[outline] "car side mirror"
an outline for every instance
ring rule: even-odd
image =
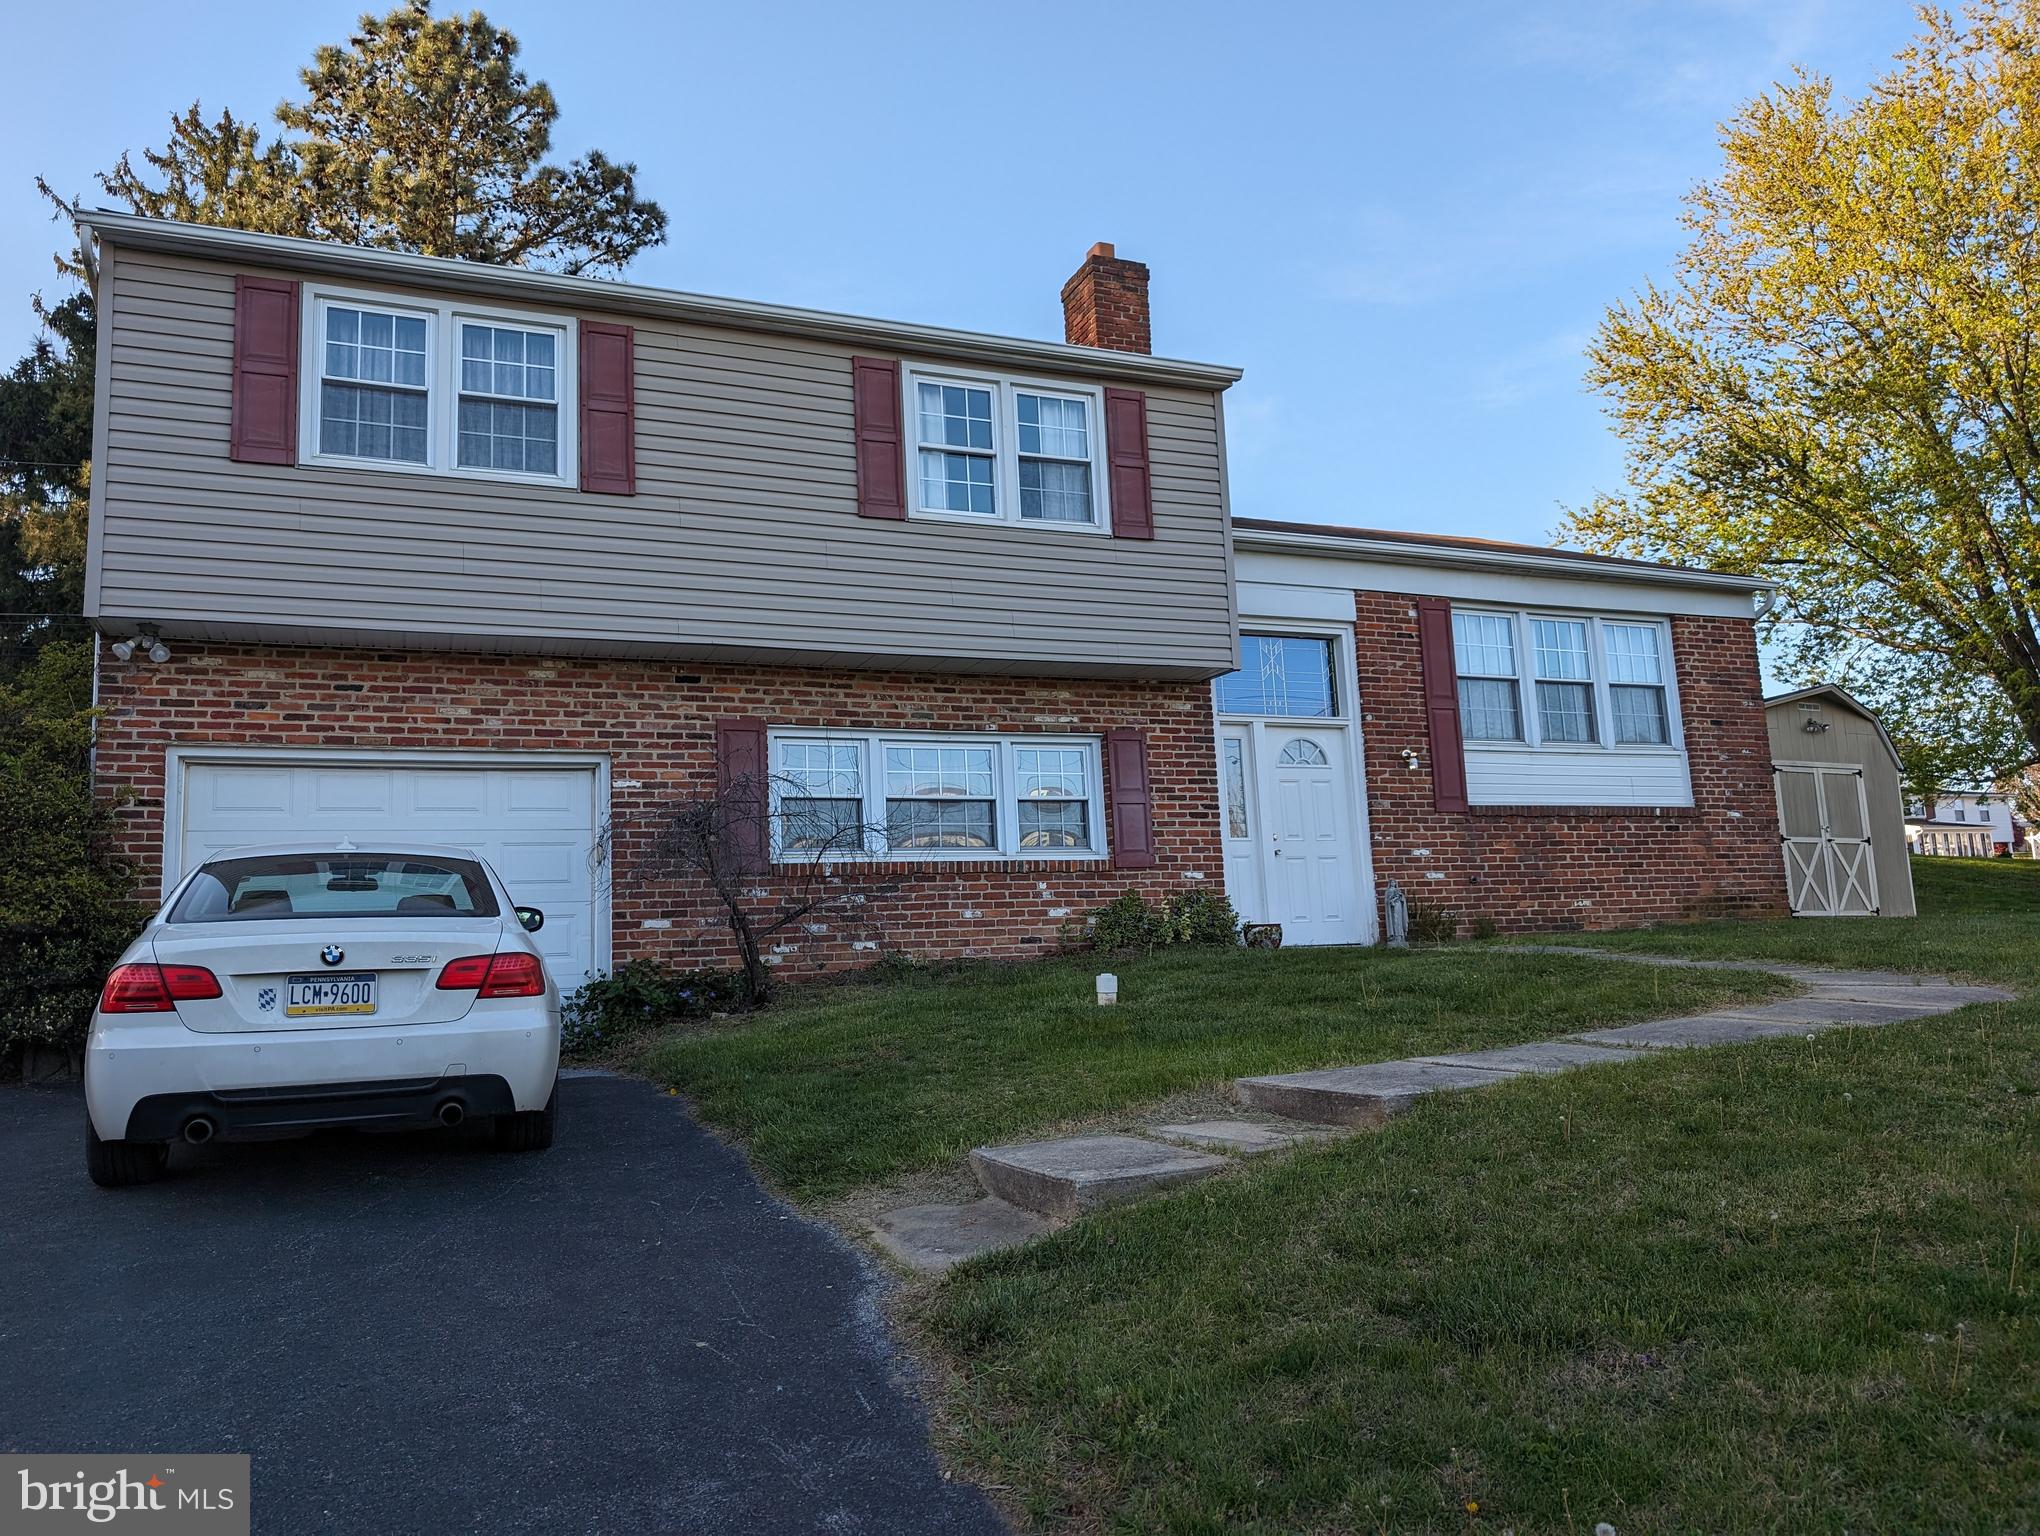
[[[526,931],[535,933],[544,926],[544,914],[540,909],[519,906],[514,910],[520,923]]]

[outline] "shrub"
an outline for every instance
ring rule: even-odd
[[[5,828],[6,848],[0,864],[0,1060],[15,1062],[29,1044],[79,1055],[92,1008],[105,973],[145,919],[129,869],[109,851],[116,820],[110,808],[95,798],[89,771],[91,648],[81,642],[51,641],[13,683],[0,684],[0,828]]]
[[[1137,891],[1129,890],[1091,915],[1090,929],[1092,948],[1105,952],[1146,951],[1171,945],[1233,945],[1239,942],[1239,919],[1225,896],[1207,889],[1195,889],[1172,893],[1157,907]]]
[[[1418,944],[1441,944],[1450,942],[1457,937],[1457,920],[1449,910],[1439,905],[1414,899],[1408,902],[1408,935],[1410,942]]]
[[[1090,929],[1093,948],[1110,952],[1149,950],[1165,940],[1162,916],[1137,890],[1129,890],[1092,914]]]
[[[562,1012],[562,1048],[564,1054],[582,1056],[599,1055],[662,1024],[736,1010],[746,1005],[750,998],[741,973],[711,969],[673,969],[656,960],[640,959],[626,962],[607,975],[590,980],[564,1002]]]
[[[1222,893],[1200,888],[1176,893],[1165,899],[1161,913],[1166,943],[1213,946],[1230,946],[1239,942],[1240,921],[1229,901]]]

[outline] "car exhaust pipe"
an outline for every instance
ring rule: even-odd
[[[212,1139],[216,1132],[216,1126],[209,1117],[201,1115],[193,1117],[184,1124],[182,1135],[185,1141],[194,1146],[203,1144]]]
[[[463,1104],[458,1099],[448,1099],[439,1105],[436,1112],[437,1118],[442,1126],[449,1128],[458,1127],[464,1120],[466,1111]]]

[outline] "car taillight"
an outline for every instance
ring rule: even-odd
[[[216,975],[205,967],[186,965],[159,965],[151,963],[131,963],[116,967],[107,978],[99,1002],[100,1013],[140,1013],[172,1011],[176,1002],[218,998],[223,994]]]
[[[511,951],[489,956],[473,956],[456,959],[444,967],[436,985],[440,990],[476,990],[481,998],[540,996],[545,992],[544,972],[539,958],[521,951]]]
[[[481,955],[460,958],[447,963],[437,981],[436,987],[441,990],[477,990],[486,978],[493,956]]]

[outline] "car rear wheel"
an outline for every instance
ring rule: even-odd
[[[88,1119],[86,1126],[86,1159],[89,1177],[97,1185],[104,1188],[118,1188],[151,1182],[161,1177],[167,1169],[168,1147],[164,1143],[121,1140],[101,1140]]]
[[[553,1143],[557,1118],[558,1087],[556,1083],[545,1107],[537,1111],[516,1111],[496,1116],[493,1123],[494,1142],[498,1150],[514,1152],[529,1152],[549,1149]]]

